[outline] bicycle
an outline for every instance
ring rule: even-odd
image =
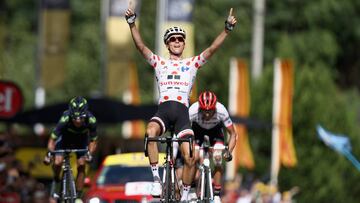
[[[76,187],[75,186],[75,182],[72,170],[70,161],[71,153],[87,153],[89,149],[63,149],[59,150],[55,150],[51,152],[50,151],[51,156],[55,156],[57,154],[63,154],[64,158],[62,168],[61,183],[61,187],[60,191],[61,191],[60,195],[58,198],[58,202],[70,203],[74,203],[77,197]]]
[[[228,152],[229,154],[228,147],[229,146],[213,146],[215,147],[210,146],[209,137],[205,135],[204,137],[204,141],[201,147],[199,147],[199,151],[201,148],[204,152],[203,158],[203,163],[199,165],[200,177],[197,186],[198,194],[199,192],[198,199],[201,202],[206,202],[204,203],[212,202],[214,199],[213,189],[212,184],[213,180],[212,179],[212,171],[210,165],[210,157],[209,152],[212,150],[225,150],[227,154]]]
[[[178,200],[176,196],[177,191],[180,187],[177,180],[178,180],[176,176],[174,165],[173,150],[173,143],[177,141],[180,145],[183,142],[189,142],[189,148],[191,158],[192,156],[192,147],[193,139],[192,137],[188,138],[177,138],[168,136],[162,137],[150,138],[146,136],[144,142],[145,145],[144,150],[146,158],[148,155],[148,147],[147,147],[149,142],[155,142],[166,143],[166,152],[165,161],[163,167],[164,169],[162,183],[162,192],[160,200],[162,202],[170,203],[171,202],[178,202]],[[173,130],[170,131],[170,135],[174,135]]]

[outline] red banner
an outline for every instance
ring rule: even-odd
[[[15,84],[11,82],[0,81],[0,117],[3,118],[10,118],[16,115],[22,108],[23,102],[23,98],[22,93],[19,87]]]

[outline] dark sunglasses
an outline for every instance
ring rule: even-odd
[[[169,42],[175,42],[176,40],[180,42],[184,42],[184,38],[182,37],[171,37],[170,39],[169,37]]]
[[[208,110],[200,109],[200,111],[204,113],[208,113],[211,114],[215,112],[215,110],[213,109]]]

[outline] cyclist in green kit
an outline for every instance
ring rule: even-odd
[[[88,110],[88,104],[85,98],[78,96],[70,100],[68,111],[64,111],[58,123],[52,132],[48,141],[48,152],[44,159],[44,164],[50,164],[52,160],[51,152],[55,150],[68,149],[88,149],[88,152],[80,153],[76,153],[77,159],[77,167],[76,188],[78,196],[81,198],[85,175],[86,162],[90,162],[92,159],[92,154],[95,152],[97,144],[97,133],[96,135],[97,124],[95,116]],[[56,199],[59,195],[60,184],[61,180],[60,174],[64,158],[62,154],[55,154],[53,164],[54,177],[51,189],[51,199]]]

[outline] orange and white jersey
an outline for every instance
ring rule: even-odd
[[[216,111],[214,115],[208,120],[204,120],[201,111],[199,111],[199,104],[200,103],[196,102],[190,106],[189,111],[190,120],[192,123],[195,122],[202,128],[207,129],[211,129],[218,125],[218,124],[222,123],[226,128],[231,126],[233,123],[231,119],[227,110],[224,105],[218,102],[216,104]]]

